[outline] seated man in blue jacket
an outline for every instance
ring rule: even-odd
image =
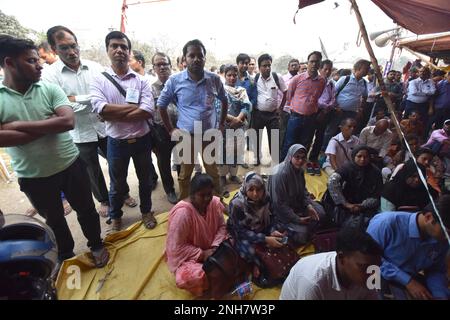
[[[374,240],[378,242],[384,250],[384,255],[381,267],[382,282],[387,285],[396,299],[450,299],[450,291],[448,287],[446,257],[449,247],[448,240],[436,214],[430,204],[422,211],[414,214],[403,212],[386,212],[376,215],[371,221],[367,230]],[[447,232],[450,233],[450,195],[442,196],[437,207]]]

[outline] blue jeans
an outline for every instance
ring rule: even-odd
[[[289,118],[282,151],[280,161],[284,160],[290,147],[295,144],[301,144],[308,150],[310,146],[316,127],[316,114],[306,116],[298,114],[291,113]]]
[[[151,212],[152,205],[151,198],[152,189],[151,170],[152,165],[151,150],[151,138],[149,133],[145,136],[140,138],[129,140],[120,140],[108,137],[107,159],[109,166],[110,183],[109,200],[110,202],[109,215],[111,219],[116,219],[121,218],[123,214],[122,207],[124,203],[124,197],[127,192],[126,181],[128,173],[128,168],[130,160],[132,157],[139,183],[140,212],[143,214]]]

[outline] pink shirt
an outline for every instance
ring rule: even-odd
[[[318,111],[318,101],[326,85],[326,79],[325,79],[319,75],[314,78],[309,76],[308,72],[305,72],[294,77],[289,84],[287,96],[287,104],[290,106],[291,112],[295,112],[304,115],[312,115]]]
[[[227,237],[226,225],[223,214],[224,208],[218,197],[214,197],[209,205],[205,216],[201,216],[195,208],[190,202],[184,201],[179,202],[170,212],[169,217],[169,224],[166,243],[166,253],[169,270],[174,273],[179,267],[185,263],[192,262],[199,262],[202,251],[218,246]]]

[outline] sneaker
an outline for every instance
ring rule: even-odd
[[[229,180],[231,183],[238,184],[242,184],[242,180],[237,176],[231,176]]]
[[[168,202],[172,204],[176,204],[178,201],[178,199],[176,193],[173,191],[167,194],[167,198]]]
[[[316,162],[317,163],[313,163],[313,171],[315,175],[320,176],[321,176],[321,170],[320,165]]]
[[[308,161],[306,170],[309,175],[314,176],[315,172],[314,171],[313,165],[310,161],[309,163]]]

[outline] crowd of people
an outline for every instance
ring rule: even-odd
[[[110,219],[110,233],[122,230],[123,205],[137,206],[137,201],[131,197],[127,180],[129,163],[132,158],[139,183],[139,202],[143,225],[152,230],[158,225],[152,207],[152,193],[159,178],[152,162],[152,151],[156,155],[159,172],[168,201],[175,206],[170,210],[166,249],[167,262],[178,286],[199,297],[208,292],[209,284],[203,266],[225,239],[230,238],[237,252],[253,269],[253,281],[264,288],[272,282],[258,251],[262,247],[276,252],[286,246],[296,248],[309,243],[317,231],[332,226],[339,229],[336,250],[303,258],[292,268],[281,292],[281,299],[362,299],[380,297],[366,287],[368,266],[380,266],[384,293],[389,291],[398,298],[410,296],[416,299],[449,298],[445,259],[448,248],[445,233],[450,227],[450,72],[446,75],[417,64],[406,71],[407,82],[402,83],[402,74],[392,69],[386,75],[386,91],[381,92],[369,60],[358,60],[352,70],[335,70],[331,60],[323,60],[321,52],[313,51],[303,64],[295,58],[289,62],[287,75],[272,72],[272,57],[266,53],[255,59],[244,53],[238,55],[235,62],[220,67],[221,75],[205,70],[206,49],[200,40],[188,41],[177,61],[179,72],[172,74],[172,62],[167,54],[158,51],[150,60],[157,77],[146,74],[146,59],[140,51],[132,50],[130,38],[115,30],[106,36],[105,45],[111,65],[107,68],[81,57],[77,36],[65,26],[54,26],[47,31],[48,46],[35,46],[33,41],[0,35],[0,63],[5,75],[0,88],[0,147],[7,147],[21,190],[55,233],[60,261],[73,257],[74,242],[65,218],[64,200],[73,208],[91,250],[94,264],[99,268],[108,264],[109,254],[101,238],[100,216]],[[218,129],[223,143],[213,163],[204,157],[210,142],[203,138],[201,145],[177,154],[173,137],[195,138],[211,129]],[[267,130],[270,154],[280,154],[280,161],[268,178],[250,170],[242,180],[238,175],[238,167],[248,168],[261,166],[263,128]],[[323,199],[315,199],[306,186],[305,174],[321,176],[323,171],[328,177],[328,187]],[[242,185],[227,207],[224,203],[228,174],[230,183]],[[244,131],[257,130],[256,141],[239,139],[224,132]],[[98,155],[107,159],[110,184],[107,188]],[[172,172],[172,159],[178,176],[179,192],[177,197]],[[383,98],[391,99],[395,107],[394,114],[389,111]],[[401,134],[395,130],[393,118],[400,120]],[[437,203],[441,219],[430,203],[431,197]],[[243,157],[248,148],[254,150],[253,157]],[[197,161],[199,152],[206,175]],[[92,195],[101,205],[96,209]],[[44,53],[50,47],[52,55]]]

